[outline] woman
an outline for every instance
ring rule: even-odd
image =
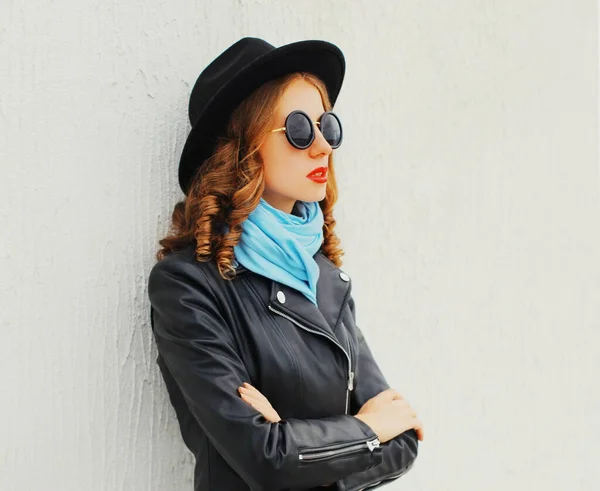
[[[179,163],[179,184],[187,197],[174,208],[170,233],[163,239],[148,281],[152,326],[158,350],[157,360],[180,425],[183,440],[196,458],[194,485],[196,491],[288,490],[333,489],[351,491],[377,487],[401,476],[413,466],[423,428],[411,406],[387,384],[356,322],[350,279],[340,268],[342,252],[332,212],[337,195],[332,155],[343,139],[340,120],[331,110],[341,87],[345,68],[344,56],[336,46],[323,41],[303,41],[277,48],[257,38],[243,38],[221,54],[200,75],[192,91],[189,110],[192,126]]]

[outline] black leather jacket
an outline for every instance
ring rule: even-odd
[[[152,326],[158,350],[157,361],[178,420],[184,442],[195,457],[194,491],[249,491],[285,490],[354,491],[379,487],[399,477],[411,468],[417,455],[418,441],[415,430],[411,429],[382,445],[371,427],[353,416],[367,400],[389,387],[355,321],[354,301],[351,295],[351,280],[320,251],[314,256],[321,270],[317,288],[318,308],[299,291],[238,266],[235,280],[228,281],[221,279],[214,261],[203,263],[196,261],[194,248],[190,246],[165,258],[153,266],[148,281]],[[250,383],[266,396],[283,420],[272,424],[239,396],[238,388],[244,382]]]

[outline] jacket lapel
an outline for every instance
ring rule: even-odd
[[[336,330],[340,313],[348,300],[351,289],[350,281],[344,281],[340,276],[341,271],[319,251],[314,256],[320,270],[317,286],[317,307],[299,291],[276,281],[272,281],[269,299],[270,307],[282,312],[304,326],[317,331],[330,337],[339,342]]]
[[[269,298],[269,306],[284,313],[295,321],[320,333],[338,339],[337,333],[338,321],[340,313],[348,301],[351,290],[351,279],[338,268],[320,250],[313,256],[318,265],[320,271],[317,286],[317,307],[301,293],[297,290],[286,285],[272,280]],[[234,266],[238,275],[249,271],[245,266],[235,261]]]
[[[351,283],[349,278],[326,257],[320,250],[314,257],[320,269],[320,274],[317,286],[317,299],[318,309],[327,322],[330,327],[336,332],[339,325],[339,316],[349,299],[351,291]],[[342,276],[347,277],[347,281],[342,280]]]

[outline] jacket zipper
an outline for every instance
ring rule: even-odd
[[[349,408],[349,393],[353,390],[354,378],[354,373],[351,369],[350,361],[352,356],[352,351],[351,347],[349,334],[347,334],[348,348],[349,371],[348,384],[348,389],[346,393],[346,414],[348,414]]]
[[[299,460],[305,461],[326,459],[327,458],[346,454],[362,450],[368,448],[371,452],[380,446],[380,442],[378,438],[356,444],[352,444],[348,446],[336,449],[315,451],[307,452],[299,454]]]
[[[348,375],[346,395],[346,401],[345,414],[348,414],[349,406],[349,392],[353,390],[353,384],[354,374],[352,371],[351,358],[348,352],[333,338],[327,335],[315,330],[309,328],[303,325],[294,319],[282,312],[273,308],[271,305],[268,305],[269,310],[289,320],[296,325],[306,331],[316,334],[320,335],[328,339],[337,345],[344,353],[348,361]]]

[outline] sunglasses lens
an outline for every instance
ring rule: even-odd
[[[307,148],[312,142],[314,138],[312,122],[302,113],[293,113],[288,118],[286,124],[286,132],[293,145],[299,148]]]
[[[332,148],[336,148],[340,146],[342,138],[342,130],[340,121],[334,114],[330,113],[325,113],[322,117],[320,121],[320,128],[323,135],[325,139],[329,144]]]

